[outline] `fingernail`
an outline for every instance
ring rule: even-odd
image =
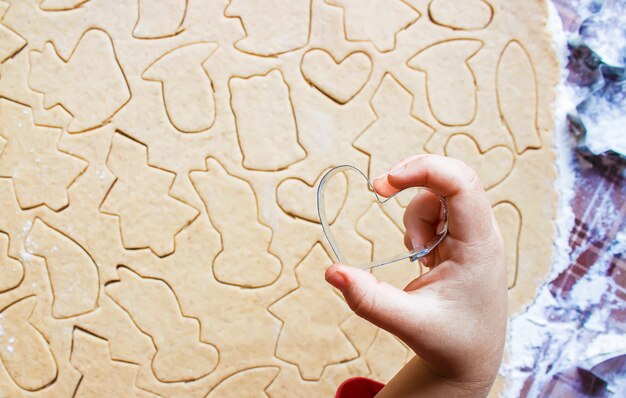
[[[348,280],[346,276],[339,271],[335,269],[335,270],[329,272],[328,269],[325,276],[326,281],[334,287],[340,290],[343,290],[348,287]]]
[[[389,175],[396,176],[400,174],[405,170],[406,166],[406,164],[399,164],[395,166],[390,170]]]
[[[381,175],[375,178],[374,177],[374,181],[375,181],[386,178],[388,174],[389,173],[385,173]]]
[[[440,221],[437,227],[437,231],[436,234],[438,235],[442,233],[445,225],[445,221],[441,220],[443,221]]]

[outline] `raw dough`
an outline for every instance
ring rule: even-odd
[[[547,29],[547,1],[465,0],[261,0],[156,1],[0,0],[0,207],[0,395],[14,397],[72,396],[259,397],[331,397],[341,380],[358,375],[386,380],[413,355],[401,341],[356,317],[322,277],[331,253],[316,218],[315,184],[328,168],[348,162],[375,177],[405,156],[427,152],[459,157],[476,168],[491,199],[508,251],[511,314],[528,304],[549,270],[556,201],[552,124],[558,66]],[[338,179],[330,193],[333,231],[347,256],[360,263],[403,250],[402,215],[412,192],[407,192],[379,208],[358,180]],[[425,270],[408,261],[372,271],[380,278],[401,287]]]

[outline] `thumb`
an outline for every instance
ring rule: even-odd
[[[410,298],[409,294],[387,283],[378,281],[374,275],[367,271],[341,264],[334,264],[327,269],[325,275],[326,281],[336,288],[341,291],[348,305],[357,315],[379,327],[397,335],[403,334],[400,326],[407,323],[404,319],[410,312]]]

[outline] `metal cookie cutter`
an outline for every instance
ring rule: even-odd
[[[325,189],[327,184],[336,174],[344,172],[356,172],[365,179],[373,192],[377,200],[381,205],[385,203],[402,191],[386,198],[382,197],[376,192],[372,183],[362,171],[351,165],[341,165],[332,168],[324,174],[320,181],[317,192],[317,202],[319,219],[326,237],[333,251],[338,262],[351,265],[358,268],[365,269],[370,269],[406,259],[415,261],[427,255],[443,240],[447,233],[448,229],[448,211],[445,197],[438,196],[443,208],[444,218],[444,224],[442,230],[423,246],[401,254],[363,264],[349,264],[345,256],[343,255],[327,220],[326,209],[324,198]]]

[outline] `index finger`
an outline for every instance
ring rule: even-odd
[[[446,199],[448,210],[448,234],[467,243],[482,238],[491,234],[493,229],[490,202],[474,170],[461,161],[437,155],[426,154],[410,158],[396,165],[385,177],[377,179],[374,183],[375,188],[378,193],[387,197],[407,188],[414,187],[426,187]]]

